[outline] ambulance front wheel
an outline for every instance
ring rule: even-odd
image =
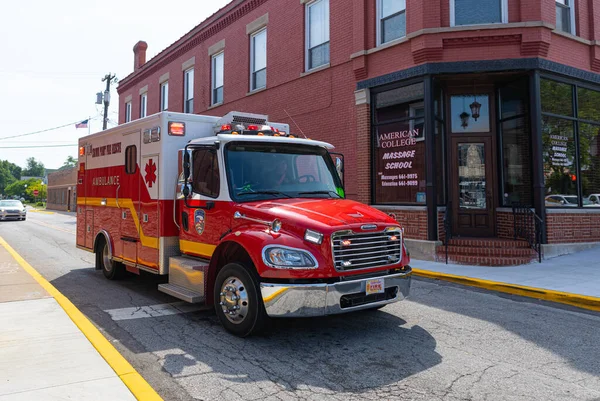
[[[245,337],[260,332],[264,327],[268,319],[260,294],[258,279],[245,267],[237,263],[229,263],[222,268],[216,277],[214,289],[214,303],[216,313],[221,323],[228,332],[240,337]]]
[[[100,268],[107,279],[112,280],[119,279],[122,275],[124,270],[122,264],[114,261],[110,258],[109,246],[105,240],[102,240],[102,242],[99,246],[96,252],[96,266]]]

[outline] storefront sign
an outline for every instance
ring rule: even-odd
[[[557,135],[550,135],[551,147],[552,151],[551,158],[551,164],[558,167],[565,166],[571,166],[573,161],[569,161],[567,154],[568,148],[568,138],[563,136]]]
[[[379,133],[377,139],[376,163],[377,167],[376,181],[378,200],[387,203],[405,202],[418,203],[425,203],[424,194],[421,185],[424,164],[424,142],[417,139],[422,138],[422,128]]]

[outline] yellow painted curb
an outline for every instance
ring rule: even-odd
[[[600,311],[600,298],[593,297],[570,293],[506,283],[492,281],[431,271],[414,268],[412,269],[414,275],[432,279],[438,279],[464,285],[476,287],[494,291],[506,293],[538,299],[565,304],[588,310],[596,311]]]
[[[156,392],[121,354],[116,349],[74,304],[40,274],[26,261],[0,236],[0,243],[26,272],[30,274],[58,303],[99,353],[106,361],[138,400],[162,401],[162,399]]]
[[[46,214],[55,214],[55,212],[52,212],[40,210],[35,209],[31,209],[27,211],[30,212]]]

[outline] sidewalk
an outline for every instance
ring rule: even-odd
[[[59,303],[42,284],[20,265],[3,245],[4,240],[0,239],[0,401],[17,400],[136,400],[134,396],[116,372],[98,352]]]
[[[430,278],[456,282],[462,284],[535,298],[564,303],[592,310],[600,311],[600,247],[543,261],[542,263],[533,262],[527,265],[503,267],[470,266],[415,260],[411,262],[415,275]]]

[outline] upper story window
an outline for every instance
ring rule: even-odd
[[[575,35],[575,24],[574,1],[572,0],[556,0],[556,29],[571,34]]]
[[[194,69],[192,68],[184,71],[184,113],[193,113],[194,88]]]
[[[306,5],[306,70],[310,70],[317,67],[330,63],[330,52],[329,11],[329,0],[316,0]]]
[[[212,105],[219,104],[223,102],[223,96],[224,74],[224,53],[222,52],[213,56],[212,57],[212,94],[211,103]]]
[[[140,118],[143,118],[147,116],[147,93],[142,93],[144,94],[140,95]]]
[[[168,80],[160,85],[160,110],[163,111],[168,110]]]
[[[406,0],[378,0],[378,6],[377,10],[378,14],[378,25],[377,30],[378,44],[380,45],[399,38],[406,36]]]
[[[472,25],[498,23],[508,23],[508,0],[450,0],[450,20],[451,26]]]
[[[250,89],[255,90],[266,87],[266,79],[267,53],[266,49],[267,35],[267,28],[255,33],[251,37],[251,75],[250,80],[251,82]]]
[[[131,120],[131,116],[132,106],[131,102],[127,102],[125,105],[125,122],[130,122]]]

